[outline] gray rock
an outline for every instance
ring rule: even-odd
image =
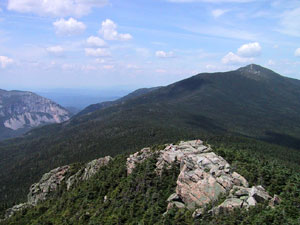
[[[212,209],[213,214],[228,213],[234,210],[234,208],[242,208],[244,204],[243,205],[244,201],[238,198],[231,198],[227,199],[220,205]]]
[[[21,203],[21,204],[13,206],[12,208],[6,210],[5,217],[5,219],[7,219],[11,217],[16,213],[25,209],[31,206],[30,204],[26,203]]]
[[[31,128],[39,126],[44,124],[55,123],[60,123],[65,121],[69,119],[71,115],[68,111],[61,106],[50,100],[40,96],[31,92],[14,91],[10,91],[0,90],[0,121],[1,125],[14,131],[23,129],[22,133],[27,131]]]
[[[108,165],[108,164],[112,159],[113,158],[109,156],[105,156],[107,157],[97,159],[90,162],[86,164],[84,168],[80,170],[75,174],[68,178],[67,182],[66,180],[67,186],[67,190],[69,190],[75,183],[87,180],[91,178],[93,176],[104,166]]]
[[[248,181],[242,176],[239,174],[235,172],[234,173],[233,171],[232,176],[234,179],[234,181],[235,185],[240,186],[249,187]]]
[[[230,192],[230,196],[240,197],[245,196],[249,196],[250,194],[251,189],[250,188],[246,188],[242,186],[234,186],[232,190]]]
[[[141,163],[151,156],[154,153],[152,153],[150,148],[144,148],[144,149],[131,155],[127,158],[127,164],[126,162],[127,168],[127,173],[128,175],[132,173],[137,164]]]
[[[192,215],[193,218],[198,218],[202,216],[205,211],[203,208],[200,208],[196,209]]]
[[[47,173],[43,175],[39,182],[32,185],[29,192],[28,197],[28,202],[17,205],[7,210],[6,215],[6,219],[13,215],[17,212],[29,207],[33,207],[42,201],[46,200],[52,193],[57,191],[61,186],[66,185],[68,190],[76,182],[87,180],[96,174],[100,169],[102,167],[108,164],[112,159],[109,155],[106,157],[97,159],[90,162],[85,165],[85,167],[80,170],[74,175],[70,177],[66,180],[66,178],[69,174],[70,166],[65,166],[54,169]]]
[[[105,195],[104,198],[103,202],[105,203],[108,199],[107,195],[106,197]]]
[[[264,202],[272,199],[271,198],[271,197],[265,190],[262,186],[255,186],[257,187],[252,187],[250,192],[250,196],[254,198],[258,203]]]
[[[34,184],[30,187],[30,191],[28,195],[28,204],[35,205],[39,204],[38,203],[38,202],[46,200],[47,196],[51,193],[57,191],[58,188],[61,184],[65,178],[69,169],[70,169],[70,166],[62,166],[64,167],[59,167],[53,170],[52,170],[48,173],[44,174],[40,181],[38,183]]]
[[[277,205],[279,205],[281,202],[281,200],[279,196],[278,195],[274,195],[274,196],[270,201],[269,205],[273,208]]]
[[[249,197],[247,200],[248,205],[250,206],[254,206],[258,203],[256,201],[253,197]]]
[[[218,199],[220,195],[227,195],[226,201],[214,208],[214,213],[225,212],[229,212],[238,207],[242,207],[247,208],[263,200],[270,200],[270,196],[261,186],[248,188],[249,185],[246,179],[238,173],[232,171],[231,167],[228,162],[221,157],[212,152],[211,148],[204,146],[202,141],[189,141],[187,142],[182,142],[178,145],[169,145],[163,150],[159,152],[159,154],[156,171],[160,174],[163,168],[170,168],[172,163],[176,163],[180,164],[180,173],[177,180],[176,194],[171,195],[168,200],[169,204],[168,208],[172,207],[176,204],[178,204],[182,207],[184,206],[189,209],[202,208],[206,205]],[[206,152],[208,148],[210,152]]]
[[[185,208],[186,208],[185,204],[181,202],[170,202],[167,207],[167,211],[168,211],[172,209],[175,207],[180,209]]]
[[[167,200],[167,202],[176,201],[180,201],[181,200],[180,197],[176,194],[178,193],[173,193],[172,196],[171,194]]]

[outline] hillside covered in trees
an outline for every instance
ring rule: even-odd
[[[127,154],[119,155],[106,166],[100,169],[98,173],[90,179],[78,184],[68,191],[61,189],[46,201],[40,203],[35,207],[26,209],[7,220],[2,224],[135,224],[218,224],[222,225],[237,224],[299,224],[300,216],[300,205],[299,196],[300,188],[299,165],[291,164],[267,153],[274,150],[276,146],[259,142],[252,143],[248,140],[227,137],[225,138],[213,138],[208,141],[211,145],[214,152],[223,157],[230,163],[233,169],[242,175],[249,181],[249,185],[262,185],[272,195],[277,194],[280,198],[280,204],[274,208],[265,203],[260,203],[250,209],[236,208],[230,213],[226,212],[215,215],[209,211],[225,200],[223,196],[207,205],[203,214],[195,219],[192,215],[193,211],[187,208],[179,209],[174,207],[166,213],[168,197],[175,191],[177,178],[179,173],[179,166],[173,163],[170,169],[164,169],[159,177],[155,171],[157,160],[154,153],[163,148],[163,146],[152,146],[153,155],[141,163],[128,175],[126,165]]]
[[[72,193],[79,196],[78,202],[67,207],[71,211],[63,211],[58,200],[46,201],[40,211],[28,211],[23,221],[38,221],[50,217],[56,213],[63,218],[66,214],[71,220],[73,209],[83,213],[85,208],[79,208],[83,206],[89,208],[89,201],[85,193],[89,193],[89,188],[94,187],[96,191],[101,190],[116,192],[121,189],[128,190],[118,197],[120,201],[136,187],[136,182],[129,179],[139,178],[138,182],[146,186],[136,191],[136,196],[128,197],[139,206],[144,203],[146,207],[156,206],[147,202],[143,203],[142,197],[148,188],[153,188],[153,194],[163,189],[166,193],[173,192],[174,180],[172,174],[163,180],[153,181],[148,177],[154,178],[152,172],[142,168],[138,174],[132,178],[125,176],[123,161],[126,157],[117,155],[135,152],[144,147],[176,142],[182,140],[201,139],[214,146],[214,150],[226,159],[251,183],[257,185],[261,184],[272,194],[279,194],[284,201],[279,207],[286,207],[281,210],[268,208],[267,206],[247,212],[238,213],[233,217],[219,216],[215,221],[216,225],[228,220],[228,224],[258,221],[262,224],[269,219],[274,223],[278,221],[297,224],[299,204],[298,199],[299,179],[298,175],[300,156],[299,150],[300,112],[300,81],[280,76],[281,75],[257,65],[251,65],[225,73],[200,74],[185,80],[163,87],[133,95],[119,102],[89,109],[87,114],[85,113],[61,124],[47,126],[33,130],[21,138],[0,142],[0,196],[2,213],[12,205],[25,201],[28,190],[32,183],[37,182],[43,174],[59,166],[80,162],[85,162],[108,155],[116,157],[106,173],[113,177],[112,186],[99,179],[94,178],[79,186],[74,192],[62,193],[58,198],[68,202]],[[154,222],[160,223],[169,217],[160,217],[167,195],[161,194],[157,199],[158,206],[150,211]],[[109,213],[113,208],[116,212],[109,215],[125,215],[124,222],[135,224],[135,221],[127,221],[128,215],[122,211],[121,205],[116,209],[116,205],[103,206],[99,201],[98,208],[107,207]],[[178,210],[170,219],[177,219],[189,223],[189,211]],[[132,213],[139,213],[131,216],[137,220],[148,216],[136,209],[136,205],[125,205],[124,209],[133,206]],[[91,205],[97,204],[97,196],[92,198]],[[18,215],[15,219],[21,221],[22,215]],[[101,219],[109,216],[100,213]],[[58,215],[58,220],[51,222],[55,224],[60,220]],[[103,179],[109,181],[108,177]]]

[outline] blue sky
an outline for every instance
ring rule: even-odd
[[[300,79],[300,1],[290,0],[102,0],[0,0],[0,88],[5,89],[82,88],[99,88],[122,87],[134,88],[164,85],[203,72],[228,71],[253,62],[270,68],[286,76]]]

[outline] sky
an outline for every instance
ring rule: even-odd
[[[101,89],[124,87],[135,88],[165,85],[202,72],[212,72],[232,70],[251,63],[255,63],[269,68],[285,76],[300,79],[300,1],[288,0],[0,0],[0,89],[92,88]]]

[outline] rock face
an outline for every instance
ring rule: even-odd
[[[70,172],[71,166],[68,165],[54,169],[47,173],[42,176],[41,180],[37,183],[33,184],[30,189],[28,196],[28,202],[17,205],[11,208],[6,211],[6,218],[9,218],[17,212],[29,207],[35,207],[38,203],[47,199],[60,188],[67,188],[68,191],[75,183],[82,181],[88,180],[98,172],[102,167],[107,165],[113,159],[109,156],[97,159],[85,164],[86,165],[74,174],[75,175],[70,176]]]
[[[101,167],[108,165],[108,164],[112,159],[113,158],[109,156],[105,156],[107,157],[97,159],[90,162],[86,164],[86,166],[80,170],[75,174],[71,176],[70,176],[66,182],[67,186],[67,190],[68,190],[76,183],[80,181],[84,181],[89,179],[97,173]]]
[[[9,218],[15,214],[16,212],[21,211],[24,209],[25,209],[31,206],[30,204],[26,203],[22,203],[18,205],[16,205],[6,211],[5,218]],[[1,223],[1,219],[0,221]]]
[[[70,166],[63,166],[50,171],[49,173],[44,174],[42,178],[38,183],[34,184],[30,187],[30,191],[28,195],[28,204],[33,205],[35,206],[38,202],[46,200],[47,197],[50,193],[55,192],[65,179],[67,173],[70,168]]]
[[[137,164],[141,163],[152,155],[151,149],[149,148],[143,148],[142,150],[131,155],[127,158],[127,173],[130,174],[131,174],[133,170],[136,166]]]
[[[54,123],[60,123],[65,121],[70,118],[70,113],[65,109],[59,105],[50,100],[37,95],[31,92],[14,91],[10,91],[0,90],[0,127],[9,129],[11,132],[23,129],[26,131],[34,127],[45,124]]]
[[[203,212],[206,205],[217,200],[222,195],[227,196],[225,201],[220,205],[211,210],[212,213],[227,212],[237,207],[246,207],[255,206],[257,203],[271,200],[270,195],[260,186],[250,188],[246,179],[238,173],[234,172],[228,162],[220,156],[216,155],[209,146],[205,146],[201,140],[181,142],[177,145],[169,145],[163,150],[159,151],[157,160],[156,169],[158,176],[164,168],[169,169],[174,163],[180,165],[180,172],[177,181],[176,193],[172,194],[168,199],[168,204],[167,211],[174,207],[195,210],[194,215],[196,217],[200,216]],[[127,160],[127,166],[128,174],[132,173],[137,164],[142,162],[153,154],[148,148],[130,156]]]

